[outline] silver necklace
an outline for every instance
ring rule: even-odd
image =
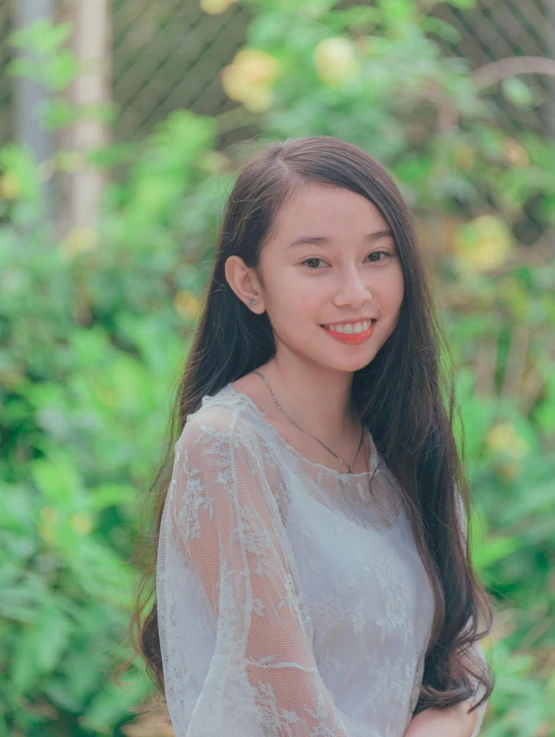
[[[358,447],[354,458],[351,464],[345,462],[342,458],[329,448],[320,440],[300,427],[287,413],[281,406],[274,394],[266,377],[258,370],[254,370],[253,372],[261,377],[267,385],[275,403],[280,411],[300,430],[311,437],[316,440],[339,460],[343,465],[347,466],[349,474],[352,474],[352,467],[355,463],[361,448],[364,435],[364,426],[361,427],[361,435]]]

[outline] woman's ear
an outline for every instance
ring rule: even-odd
[[[230,287],[236,295],[249,309],[257,314],[261,314],[265,311],[265,307],[260,284],[253,269],[246,266],[242,258],[236,255],[233,255],[228,257],[225,263],[224,270],[226,279]]]

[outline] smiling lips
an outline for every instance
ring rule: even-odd
[[[355,321],[327,324],[323,325],[325,328],[346,334],[360,333],[369,329],[372,319],[370,318]]]
[[[333,325],[333,329],[328,325],[321,326],[330,336],[344,343],[357,345],[365,341],[373,332],[376,320],[368,320],[352,323],[338,323]]]

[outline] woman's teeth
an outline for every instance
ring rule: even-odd
[[[353,334],[360,333],[364,332],[370,328],[372,321],[365,321],[363,322],[358,322],[354,324],[347,324],[331,326],[325,325],[324,327],[331,331],[340,333],[345,334]]]

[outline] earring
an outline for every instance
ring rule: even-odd
[[[249,301],[249,306],[253,307],[258,305],[258,301],[253,298],[250,298]]]

